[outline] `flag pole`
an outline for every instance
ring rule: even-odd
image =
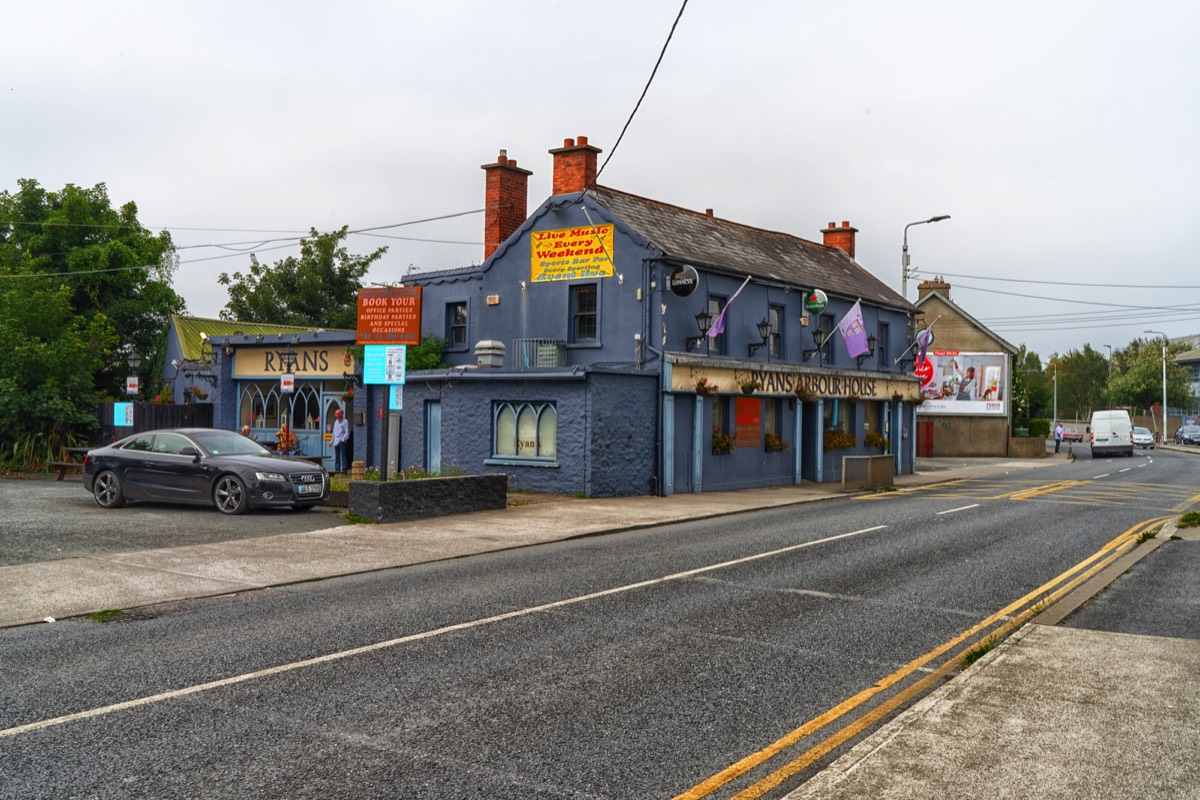
[[[914,341],[894,360],[894,364],[899,363],[912,349],[918,345],[918,342],[914,336]],[[923,330],[929,330],[941,318],[940,314]]]

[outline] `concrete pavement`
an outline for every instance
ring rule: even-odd
[[[1171,540],[1171,529],[1137,549],[1091,587],[1082,587],[863,741],[789,796],[789,800],[982,796],[1005,798],[1200,798],[1200,637],[1186,638],[1166,623],[1181,613],[1200,620],[1200,529],[1190,529]],[[18,625],[98,611],[222,594],[634,528],[814,501],[839,495],[836,487],[809,485],[661,498],[644,497],[531,504],[498,511],[387,525],[348,525],[324,530],[226,542],[0,567],[0,626]],[[897,479],[900,488],[962,478],[1026,471],[1060,462],[1066,455],[1033,461],[953,459],[921,460],[918,474]],[[1090,628],[1086,614],[1112,595],[1136,612],[1115,631]]]

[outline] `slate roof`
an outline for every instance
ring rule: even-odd
[[[595,186],[588,194],[672,260],[738,276],[749,275],[760,280],[788,285],[801,289],[820,289],[832,296],[862,300],[870,304],[915,311],[915,307],[839,249],[809,241],[784,233],[765,230],[710,216],[605,187]]]

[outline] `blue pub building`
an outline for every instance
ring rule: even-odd
[[[506,472],[513,487],[594,497],[710,491],[841,480],[842,456],[891,454],[895,473],[913,472],[916,380],[899,357],[908,348],[916,308],[854,261],[856,228],[829,223],[821,244],[691,211],[595,184],[598,149],[581,136],[553,149],[553,195],[527,216],[528,175],[502,151],[486,172],[485,262],[478,266],[408,275],[404,285],[421,289],[421,334],[446,338],[448,369],[409,373],[387,460],[394,466],[420,465],[431,472],[451,463],[470,473]],[[357,405],[356,457],[378,466],[384,391],[368,386]],[[836,324],[859,302],[870,350],[851,358]]]

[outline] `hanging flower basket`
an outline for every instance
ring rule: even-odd
[[[881,450],[886,451],[890,445],[890,441],[877,431],[870,431],[865,434],[864,443],[868,448],[877,448]]]
[[[833,430],[825,432],[823,438],[823,449],[826,451],[832,451],[850,449],[854,448],[857,444],[857,439],[853,434],[846,432]]]
[[[701,377],[695,381],[695,389],[696,393],[702,396],[708,396],[716,393],[717,390],[715,385],[709,382],[707,378]]]
[[[790,443],[773,433],[768,432],[764,434],[764,447],[767,452],[787,452],[790,448]]]
[[[797,386],[794,392],[798,400],[802,402],[815,402],[817,398],[816,394],[812,391],[802,386]]]
[[[740,388],[743,394],[750,395],[762,387],[756,380],[748,380],[740,383]]]

